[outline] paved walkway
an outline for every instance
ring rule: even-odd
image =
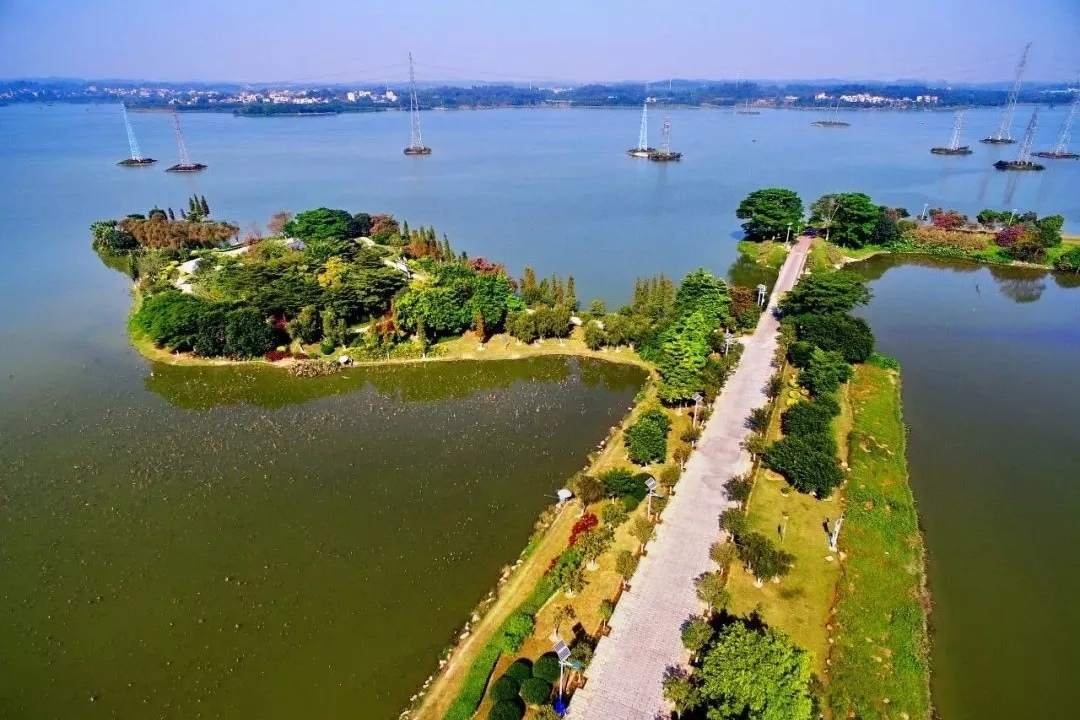
[[[665,713],[661,682],[667,667],[686,663],[688,656],[681,643],[681,625],[689,616],[701,614],[703,608],[696,596],[693,579],[715,567],[708,557],[709,546],[719,538],[718,516],[729,506],[723,483],[750,468],[750,458],[740,447],[748,432],[744,423],[751,410],[767,403],[763,389],[774,371],[771,365],[777,342],[778,323],[771,312],[765,312],[754,334],[747,339],[740,364],[715,402],[713,414],[664,514],[656,535],[632,580],[632,590],[622,596],[610,624],[610,636],[601,639],[587,673],[588,683],[575,694],[566,717],[570,720],[651,720]],[[791,288],[801,273],[811,240],[801,237],[782,268],[768,308],[774,308],[779,295]]]

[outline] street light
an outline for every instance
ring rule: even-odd
[[[652,498],[655,497],[659,499],[663,499],[663,495],[657,493],[656,491],[659,486],[658,482],[654,478],[650,477],[644,482],[648,491],[647,496],[647,518],[652,519],[651,502]]]
[[[694,402],[693,416],[693,420],[692,427],[696,428],[698,408],[699,405],[703,399],[703,396],[699,393],[695,393],[691,398]]]
[[[765,284],[760,284],[756,286],[757,294],[757,302],[759,306],[764,306],[767,293],[768,289]]]
[[[729,331],[724,333],[724,355],[726,356],[730,351],[732,345],[734,341],[734,335]]]
[[[581,669],[581,664],[570,661],[570,650],[566,643],[560,638],[553,644],[553,648],[557,656],[560,668],[559,687],[559,701],[562,702],[564,689],[563,674],[563,667],[569,667],[575,670]]]
[[[835,520],[833,530],[829,538],[829,550],[833,552],[838,552],[837,542],[839,533],[843,522],[843,514]]]
[[[790,244],[790,237],[792,225],[792,223],[788,223],[787,225],[786,244]]]

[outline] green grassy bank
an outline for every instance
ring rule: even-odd
[[[845,518],[839,545],[844,555],[832,621],[832,648],[829,660],[828,704],[836,718],[858,717],[864,720],[902,718],[917,720],[931,717],[928,623],[929,598],[925,586],[925,555],[913,494],[908,482],[898,371],[868,364],[857,366],[847,394],[852,412],[852,428],[848,438],[849,477],[845,487]]]

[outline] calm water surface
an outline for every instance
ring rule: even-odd
[[[1054,163],[1046,174],[1010,178],[989,166],[1016,149],[978,146],[970,158],[936,158],[926,150],[947,140],[952,116],[945,113],[858,113],[847,131],[812,128],[812,114],[783,111],[743,117],[716,110],[672,112],[674,144],[686,160],[672,167],[631,160],[621,153],[636,140],[636,111],[506,111],[425,114],[425,138],[436,150],[430,158],[404,158],[407,117],[400,114],[272,119],[186,114],[183,120],[192,157],[211,166],[199,176],[166,175],[175,153],[166,115],[132,115],[144,152],[161,160],[157,168],[117,169],[126,149],[117,108],[61,106],[0,108],[0,250],[0,718],[389,717],[414,693],[458,622],[520,548],[538,508],[628,405],[641,377],[631,370],[556,360],[352,372],[326,380],[292,381],[269,371],[156,367],[131,352],[123,328],[129,305],[127,278],[103,267],[87,245],[90,221],[157,206],[181,208],[191,192],[205,194],[218,217],[263,224],[273,211],[323,205],[394,214],[447,232],[458,249],[547,273],[575,273],[580,298],[625,302],[634,276],[662,271],[676,277],[697,266],[757,282],[736,259],[734,206],[749,191],[766,185],[792,186],[808,200],[830,191],[863,190],[889,205],[1015,208],[1062,213],[1073,233],[1080,229],[1080,163]],[[1064,686],[1051,681],[1071,659],[1066,642],[1080,633],[1069,599],[1080,586],[1071,558],[1080,548],[1069,521],[1080,507],[1067,458],[1075,443],[1080,290],[1064,288],[1067,278],[912,265],[890,269],[874,262],[876,302],[867,310],[887,351],[903,361],[913,477],[926,524],[935,597],[935,692],[945,720],[1068,716]],[[997,126],[995,113],[969,112],[972,138]],[[1038,144],[1050,146],[1061,112],[1044,113]]]
[[[908,453],[912,480],[926,534],[934,608],[934,698],[944,720],[996,720],[1074,717],[1075,703],[1070,684],[1061,682],[1075,658],[1075,643],[1080,636],[1080,609],[1074,601],[1080,589],[1080,565],[1071,560],[1079,551],[1080,479],[1075,462],[1080,422],[1080,277],[1008,268],[990,269],[929,259],[903,263],[881,257],[859,266],[873,281],[874,300],[865,313],[878,336],[880,349],[902,363],[905,421],[910,427]]]

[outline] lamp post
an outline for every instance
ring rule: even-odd
[[[692,427],[697,427],[697,421],[698,407],[703,399],[703,397],[700,393],[696,393],[690,398],[694,401],[693,418]]]
[[[790,245],[790,237],[792,225],[792,223],[788,223],[787,226],[787,231],[785,243]]]
[[[651,521],[652,517],[651,502],[653,496],[662,499],[664,496],[655,492],[659,486],[658,482],[650,476],[645,483],[648,491],[647,496],[647,516]]]
[[[924,203],[924,207],[922,212],[920,215],[921,220],[924,222],[927,220],[928,216],[929,203]]]

